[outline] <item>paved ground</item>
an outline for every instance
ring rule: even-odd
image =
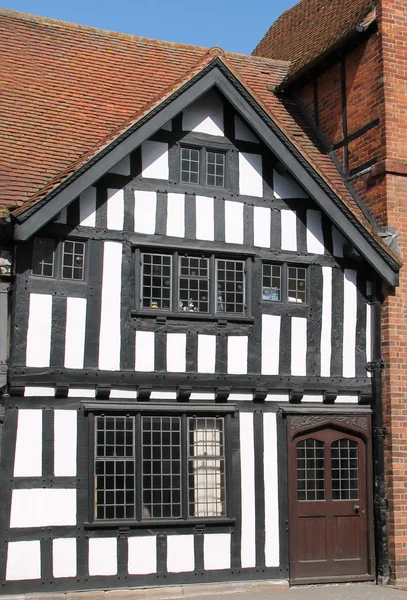
[[[100,590],[96,591],[41,594],[21,594],[1,596],[1,600],[174,600],[178,599],[183,600],[323,600],[407,600],[407,588],[398,588],[390,586],[377,586],[371,583],[307,586],[289,588],[285,582],[277,583],[265,582],[239,582],[224,584],[215,584],[180,586],[156,588],[111,590],[107,591]]]

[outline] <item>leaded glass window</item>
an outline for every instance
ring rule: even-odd
[[[324,464],[324,445],[321,441],[310,438],[298,442],[296,447],[297,459],[297,497],[299,501],[308,501],[325,500]]]
[[[331,447],[331,464],[332,494],[333,500],[351,500],[359,498],[358,457],[358,446],[357,442],[344,438],[332,442]]]
[[[216,261],[216,283],[217,289],[216,312],[236,313],[243,314],[245,309],[245,263],[241,261],[218,259]]]
[[[171,310],[171,287],[172,265],[172,257],[167,255],[144,253],[142,256],[142,307],[145,308]]]

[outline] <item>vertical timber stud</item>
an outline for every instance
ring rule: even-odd
[[[1,401],[7,382],[7,365],[9,344],[8,343],[8,315],[9,311],[8,302],[8,296],[10,289],[10,283],[4,281],[0,281],[0,457],[1,459],[2,437],[4,414],[4,406],[2,400]]]
[[[376,562],[376,570],[377,584],[388,584],[391,576],[388,551],[387,512],[387,503],[385,484],[384,439],[386,432],[383,422],[382,381],[382,370],[384,366],[381,354],[381,305],[376,295],[372,303],[372,327],[373,331],[372,340],[373,344],[372,355],[372,363],[367,364],[372,373],[373,401],[373,459],[374,481],[374,515]]]

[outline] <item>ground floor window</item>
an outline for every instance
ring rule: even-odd
[[[215,416],[139,414],[131,415],[94,415],[94,520],[130,519],[134,520],[157,519],[183,519],[227,516],[226,503],[226,467],[225,416]]]

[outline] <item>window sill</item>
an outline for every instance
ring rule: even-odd
[[[93,529],[123,529],[146,528],[150,529],[154,528],[169,527],[173,528],[182,527],[195,527],[198,529],[202,528],[203,529],[207,526],[216,526],[235,525],[236,519],[224,517],[213,518],[198,518],[186,520],[180,519],[151,519],[140,522],[131,520],[116,520],[96,521],[92,523],[88,522],[83,523],[86,530]]]
[[[253,323],[255,318],[244,315],[234,315],[230,313],[224,313],[221,315],[216,315],[205,313],[200,313],[188,312],[188,311],[176,313],[168,311],[169,312],[159,312],[159,310],[154,309],[152,310],[132,310],[130,313],[132,317],[137,317],[156,318],[163,321],[174,319],[219,322],[230,322]]]

